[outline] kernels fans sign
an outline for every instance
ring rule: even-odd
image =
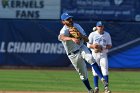
[[[0,18],[6,18],[11,19],[9,18],[20,19],[59,19],[60,11],[60,0],[0,0]]]

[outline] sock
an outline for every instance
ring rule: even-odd
[[[85,80],[83,80],[83,82],[87,89],[90,90],[92,89],[89,83],[89,80],[87,79]]]
[[[100,78],[101,80],[103,77],[103,75],[100,68],[96,62],[95,63],[91,65]]]
[[[108,75],[107,75],[105,76],[104,77],[105,80],[108,84]]]
[[[98,87],[98,76],[94,76],[94,87]]]

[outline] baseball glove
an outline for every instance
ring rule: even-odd
[[[70,38],[71,37],[73,37],[79,39],[81,38],[81,34],[80,33],[77,29],[78,28],[73,27],[69,27]]]
[[[102,46],[100,45],[95,45],[94,52],[97,53],[102,52]]]

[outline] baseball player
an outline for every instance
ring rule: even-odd
[[[93,27],[93,30],[96,30],[93,32],[91,32],[88,38],[89,39],[89,43],[86,45],[91,49],[92,53],[92,54],[98,64],[101,68],[101,70],[105,79],[107,82],[108,84],[108,61],[107,56],[108,48],[109,50],[112,46],[111,37],[109,33],[105,31],[104,32],[104,27],[103,22],[99,21],[96,23],[96,27]],[[95,93],[99,93],[98,80],[98,76],[94,69],[92,67],[92,71],[94,76],[94,84],[95,88],[94,91]],[[109,91],[108,87],[105,87],[105,93],[111,93],[111,91]]]
[[[74,22],[73,23],[72,15],[71,17],[68,13],[64,13],[61,16],[61,20],[63,25],[64,24],[63,28],[60,30],[60,34],[59,34],[58,38],[62,43],[66,51],[66,53],[72,64],[76,70],[79,74],[80,78],[81,79],[88,90],[88,93],[94,93],[93,89],[91,88],[88,78],[88,72],[87,70],[85,61],[87,61],[93,68],[100,78],[106,88],[108,85],[105,80],[98,65],[95,61],[95,60],[92,55],[88,49],[88,47],[84,45],[84,42],[88,42],[88,37],[87,37],[85,32],[82,27],[78,24]],[[73,34],[75,32],[72,30],[70,30],[70,28],[74,28],[73,27],[77,29],[80,34],[77,35],[80,35],[80,38],[75,38]]]

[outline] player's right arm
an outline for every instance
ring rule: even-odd
[[[94,49],[98,47],[97,44],[93,44],[94,40],[93,39],[93,33],[94,32],[90,33],[89,38],[88,36],[89,42],[87,44],[88,49],[89,48]]]
[[[60,34],[58,38],[59,38],[60,41],[70,41],[70,40],[77,44],[81,43],[80,42],[80,40],[76,38],[68,37],[70,36],[65,36],[64,34]]]

